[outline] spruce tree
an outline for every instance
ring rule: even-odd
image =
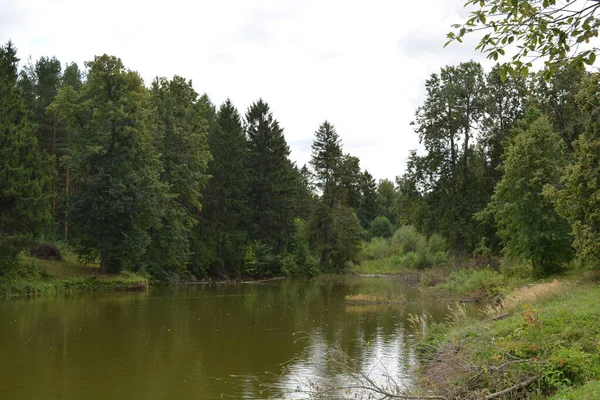
[[[138,268],[150,241],[148,230],[158,224],[167,191],[164,183],[160,182],[161,165],[157,154],[153,147],[147,121],[148,117],[146,108],[148,93],[138,73],[125,69],[121,60],[113,56],[102,55],[85,64],[88,68],[87,80],[81,90],[80,103],[84,117],[81,126],[73,138],[72,155],[72,179],[75,190],[71,197],[71,219],[73,243],[81,256],[92,258],[100,257],[101,273],[115,272],[125,268]]]
[[[244,248],[247,238],[249,212],[248,207],[249,188],[248,161],[248,143],[244,131],[240,115],[232,102],[228,99],[220,107],[216,116],[215,126],[208,136],[208,143],[213,159],[209,164],[208,173],[211,178],[203,194],[203,209],[199,228],[201,232],[201,253],[199,259],[203,270],[210,269],[210,273],[224,275],[236,275],[240,274],[245,253]]]
[[[360,179],[360,200],[359,207],[357,211],[357,215],[361,223],[362,229],[369,229],[371,223],[377,215],[378,208],[377,199],[377,185],[375,180],[371,174],[366,170],[362,172]]]
[[[360,228],[360,224],[353,209],[347,206],[348,198],[348,187],[344,185],[348,179],[347,159],[351,166],[358,165],[358,159],[351,157],[344,156],[341,141],[333,125],[326,120],[315,133],[315,137],[312,146],[312,155],[310,163],[314,172],[315,184],[321,195],[316,205],[315,210],[310,222],[311,241],[319,254],[322,267],[326,270],[342,270],[348,262],[353,260],[357,252]]]
[[[19,253],[30,245],[50,218],[48,203],[52,178],[52,170],[49,158],[39,150],[36,134],[36,125],[31,122],[29,113],[17,88],[17,72],[18,60],[16,50],[11,41],[0,48],[0,275],[17,266]]]
[[[261,99],[251,105],[246,114],[246,132],[249,142],[250,201],[249,205],[251,214],[252,234],[252,239],[262,241],[273,248],[276,253],[283,253],[294,231],[295,206],[294,201],[296,191],[293,164],[289,159],[290,151],[278,121],[274,118],[267,103]]]

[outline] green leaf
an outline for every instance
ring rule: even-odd
[[[585,60],[586,64],[591,65],[593,65],[596,59],[596,54],[593,52],[591,52],[588,58]]]

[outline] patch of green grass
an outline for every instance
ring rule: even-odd
[[[24,295],[37,295],[52,294],[64,292],[83,291],[124,290],[142,289],[148,287],[148,281],[146,277],[126,271],[119,274],[113,274],[107,275],[101,274],[97,265],[82,265],[72,256],[68,256],[62,261],[56,261],[42,260],[31,257],[24,258],[21,269],[15,274],[0,278],[0,296],[5,297]]]
[[[552,397],[552,400],[595,400],[600,399],[600,381],[598,380],[588,381],[585,385],[577,388],[569,388],[561,391],[557,394]]]
[[[467,393],[478,392],[493,393],[525,381],[533,376],[539,378],[524,392],[514,392],[515,398],[543,398],[559,393],[565,393],[565,399],[584,398],[597,392],[600,371],[600,287],[593,285],[571,284],[566,290],[551,297],[545,297],[517,308],[505,319],[494,321],[469,319],[453,326],[445,325],[433,325],[428,336],[423,341],[421,356],[426,360],[424,370],[439,368],[440,363],[451,363],[446,360],[460,360],[460,364],[470,366],[460,374],[451,378],[452,384],[439,385],[452,390],[451,395],[460,398]]]

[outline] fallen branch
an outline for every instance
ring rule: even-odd
[[[485,397],[486,400],[499,398],[505,394],[513,392],[527,387],[533,383],[539,380],[540,376],[539,375],[535,375],[525,381],[498,392],[489,395]]]
[[[510,314],[508,313],[504,313],[506,314],[499,315],[493,318],[491,318],[492,321],[496,321],[501,320],[507,318]]]

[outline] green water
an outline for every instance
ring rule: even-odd
[[[447,314],[447,302],[426,295],[397,280],[386,278],[342,278],[332,279],[275,281],[255,284],[172,287],[151,290],[144,293],[117,293],[0,300],[0,400],[23,399],[108,399],[139,400],[220,398],[225,395],[235,398],[265,398],[277,391],[261,392],[265,384],[290,392],[308,380],[333,378],[337,373],[323,359],[323,349],[332,344],[338,345],[358,362],[359,367],[376,375],[375,366],[383,366],[396,381],[410,385],[415,362],[413,329],[407,320],[408,314],[428,312],[439,321]],[[344,303],[345,294],[376,293],[402,294],[409,302],[402,305],[349,305]],[[286,372],[281,375],[282,365],[290,360]]]

